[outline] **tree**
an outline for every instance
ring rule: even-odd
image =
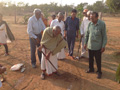
[[[106,4],[112,12],[115,12],[113,13],[120,11],[120,0],[106,0]]]
[[[109,11],[107,7],[103,1],[99,1],[95,2],[93,5],[89,5],[88,4],[87,9],[92,11],[101,12],[105,13]]]
[[[77,14],[79,18],[83,18],[83,13],[82,13],[84,9],[84,8],[86,5],[86,3],[80,3],[76,8],[78,12],[78,14]]]

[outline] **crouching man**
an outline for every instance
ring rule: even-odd
[[[49,28],[49,27],[44,30],[41,41],[41,46],[39,47],[39,51],[43,52],[42,53],[41,66],[42,73],[41,75],[41,79],[45,79],[45,71],[48,76],[54,74],[52,73],[56,73],[58,68],[58,66],[57,53],[61,51],[61,49],[65,47],[67,44],[67,43],[62,37],[61,32],[61,28],[58,26],[54,26],[53,28]]]

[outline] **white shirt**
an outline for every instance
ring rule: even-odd
[[[59,26],[61,28],[61,32],[63,36],[64,35],[65,25],[63,21],[59,22],[58,19],[56,19],[52,21],[50,25],[50,27]]]
[[[33,16],[29,18],[28,23],[27,31],[28,33],[30,38],[35,38],[36,40],[37,36],[34,34],[40,34],[42,30],[43,31],[45,28],[45,26],[41,18],[38,20],[37,19],[34,14]]]
[[[80,29],[81,35],[84,34],[85,34],[86,31],[89,23],[90,23],[90,19],[89,21],[87,17],[84,21],[83,19]]]
[[[84,16],[83,18],[83,22],[85,19],[88,19],[88,17]]]

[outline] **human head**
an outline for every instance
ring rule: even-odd
[[[83,14],[86,18],[87,16],[88,9],[84,9],[83,12]]]
[[[3,16],[0,12],[0,21],[2,21],[2,18]]]
[[[98,19],[99,16],[97,12],[93,12],[90,14],[90,18],[93,23],[95,23],[99,20]]]
[[[57,17],[60,23],[61,20],[62,21],[64,15],[62,14],[64,13],[59,12],[57,16]]]
[[[90,20],[90,15],[92,12],[93,11],[88,11],[87,14],[88,20]]]
[[[58,26],[54,26],[53,29],[53,34],[55,37],[61,33],[61,28]]]
[[[56,15],[52,15],[52,19],[53,21],[56,17]]]
[[[74,18],[75,18],[77,14],[77,10],[75,9],[74,8],[71,12],[71,17]]]
[[[33,13],[38,20],[41,16],[41,10],[39,9],[34,9]]]

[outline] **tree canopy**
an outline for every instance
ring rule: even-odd
[[[106,4],[109,8],[109,10],[115,13],[120,11],[120,0],[106,0]]]

